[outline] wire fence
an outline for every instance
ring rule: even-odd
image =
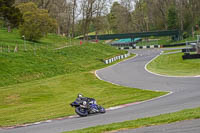
[[[36,51],[45,50],[52,50],[53,48],[48,45],[43,45],[33,44],[35,43],[31,44],[20,44],[16,43],[14,46],[14,44],[10,45],[11,44],[0,43],[0,53],[12,53],[27,52],[33,52],[35,54],[38,52]]]
[[[5,40],[0,39],[0,54],[5,53],[11,53],[28,52],[33,52],[35,54],[41,51],[54,51],[62,49],[69,47],[80,45],[80,46],[88,43],[89,42],[80,40],[82,41],[77,40],[63,43],[56,44],[50,43],[52,44],[44,43],[35,42],[25,41],[21,41]]]

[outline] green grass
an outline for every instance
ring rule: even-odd
[[[175,53],[177,54],[163,55],[162,55],[157,58],[150,63],[147,67],[147,69],[153,72],[164,75],[175,76],[195,76],[200,75],[200,59],[193,59],[183,60],[182,57],[183,53]]]
[[[100,133],[112,131],[126,130],[131,129],[145,127],[158,125],[162,124],[166,124],[170,123],[177,122],[185,120],[198,119],[200,118],[200,108],[196,108],[194,109],[188,109],[181,111],[173,113],[159,115],[159,116],[152,117],[139,119],[135,120],[118,123],[115,123],[107,125],[93,127],[85,129],[74,131],[68,132],[71,133]]]
[[[101,44],[86,44],[82,46],[76,46],[70,47],[60,50],[44,50],[36,51],[36,56],[33,51],[13,53],[0,53],[0,79],[1,79],[0,83],[0,87],[14,84],[19,83],[23,83],[28,81],[37,80],[64,74],[70,74],[76,72],[82,72],[89,71],[106,66],[102,61],[104,58],[111,57],[115,55],[127,53],[124,51],[120,51],[107,45]]]
[[[97,100],[99,104],[105,107],[110,107],[122,104],[133,102],[141,101],[149,99],[165,94],[167,93],[162,92],[158,92],[148,91],[130,88],[117,86],[111,84],[106,82],[101,81],[96,78],[93,73],[87,72],[80,72],[82,73],[77,73],[66,75],[59,76],[43,80],[36,81],[15,85],[7,87],[1,88],[0,93],[0,127],[4,126],[8,126],[21,124],[35,122],[37,121],[50,119],[67,116],[75,114],[74,109],[69,105],[76,97],[78,93],[82,93],[89,97],[93,97]]]
[[[115,55],[127,53],[125,51],[121,51],[104,44],[85,44],[81,46],[68,47],[60,50],[48,50],[42,49],[35,54],[31,51],[14,53],[5,53],[7,52],[0,53],[0,109],[0,127],[16,125],[61,117],[73,115],[74,113],[74,108],[70,107],[69,103],[73,101],[78,93],[82,93],[89,97],[93,97],[97,99],[98,103],[105,107],[109,107],[132,102],[142,101],[166,94],[166,92],[156,92],[124,87],[116,86],[106,82],[97,79],[94,74],[94,70],[108,66],[103,63],[102,60],[108,57],[112,57]]]
[[[35,48],[39,49],[44,48],[54,49],[60,47],[73,45],[77,45],[79,44],[79,40],[74,40],[76,39],[69,40],[71,39],[61,36],[60,36],[53,34],[48,34],[48,36],[42,38],[37,42],[25,41],[26,47],[29,51],[30,50],[34,48]],[[6,51],[6,49],[9,45],[9,47],[12,51],[14,49],[17,44],[19,48],[19,50],[23,51],[25,46],[24,45],[24,40],[20,35],[18,30],[16,29],[12,29],[14,30],[10,33],[7,32],[7,29],[0,29],[0,47],[3,47],[5,50],[3,51]]]
[[[95,43],[79,45],[75,45],[58,50],[55,50],[56,47],[60,46],[64,43],[69,43],[69,40],[60,36],[52,35],[48,35],[47,37],[43,38],[38,42],[34,44],[43,47],[35,51],[31,50],[25,51],[21,50],[16,53],[12,52],[9,53],[5,51],[0,52],[0,127],[24,124],[61,117],[68,116],[75,114],[74,109],[69,105],[76,97],[79,92],[89,97],[93,97],[97,99],[98,103],[107,108],[108,107],[116,106],[122,104],[141,101],[149,99],[166,94],[166,92],[156,92],[117,86],[97,79],[94,74],[95,70],[108,66],[110,66],[103,63],[103,59],[126,53],[126,51],[121,51],[108,45],[100,43]],[[0,47],[3,45],[12,47],[16,45],[15,42],[19,43],[19,46],[23,47],[23,40],[19,35],[17,30],[15,30],[11,33],[7,33],[5,29],[0,31]],[[25,42],[32,47],[33,42]],[[49,48],[45,48],[47,45]]]
[[[177,52],[181,52],[181,49],[176,49],[172,50],[164,50],[164,53]]]

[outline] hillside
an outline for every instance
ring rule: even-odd
[[[73,44],[77,43],[78,45],[78,40],[70,40],[70,38],[65,38],[67,37],[60,36],[53,34],[48,34],[48,36],[44,37],[37,42],[25,41],[24,42],[24,38],[20,36],[19,31],[16,29],[15,29],[10,33],[7,32],[7,29],[3,28],[4,29],[0,29],[0,47],[5,47],[10,46],[10,49],[14,49],[14,48],[17,44],[19,48],[19,50],[24,50],[24,44],[26,44],[27,49],[30,50],[34,48],[38,49],[41,48],[47,48],[52,49],[65,46],[71,45],[71,42],[73,42]]]
[[[0,73],[1,73],[0,77],[1,81],[0,82],[0,86],[15,84],[30,81],[37,79],[41,79],[55,76],[59,75],[68,74],[86,71],[91,71],[97,68],[101,68],[101,67],[105,66],[102,60],[107,57],[112,56],[126,52],[120,51],[107,45],[103,44],[85,44],[81,46],[75,46],[69,47],[59,50],[50,50],[45,48],[35,51],[29,50],[25,52],[21,51],[16,53],[10,52],[11,53],[5,52],[0,53]]]
[[[107,66],[102,61],[102,59],[125,53],[125,51],[120,51],[108,45],[99,43],[77,45],[64,48],[59,50],[42,48],[34,52],[33,50],[15,52],[0,52],[0,109],[0,127],[27,123],[67,116],[74,114],[74,109],[68,105],[76,98],[78,93],[82,93],[83,95],[97,99],[98,103],[106,107],[110,107],[122,104],[146,100],[165,94],[165,92],[157,92],[142,90],[131,88],[118,86],[98,80],[94,75],[94,71]],[[10,38],[7,40],[14,40],[14,36]]]

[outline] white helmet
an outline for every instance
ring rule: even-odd
[[[78,97],[79,98],[84,96],[82,94],[78,94],[77,98]]]

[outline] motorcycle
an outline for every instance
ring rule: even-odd
[[[91,98],[81,97],[78,96],[78,97],[75,101],[70,104],[73,107],[75,107],[75,111],[79,116],[84,117],[88,116],[89,114],[104,113],[107,111],[101,106],[97,104],[95,99]]]

